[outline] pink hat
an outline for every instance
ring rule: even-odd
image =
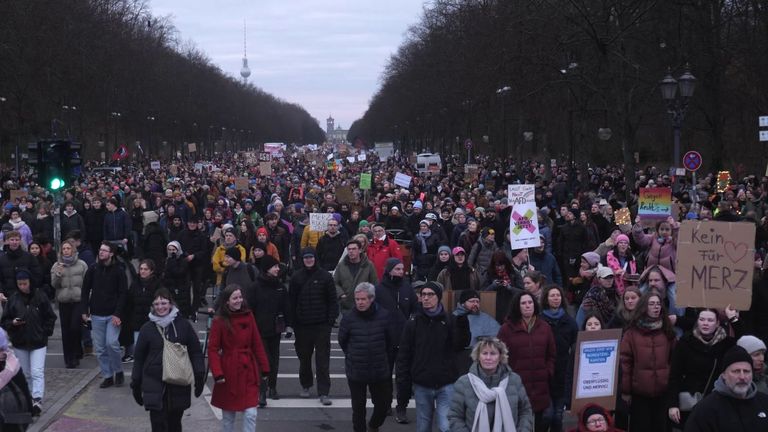
[[[627,235],[623,234],[619,234],[616,238],[616,242],[617,244],[623,241],[629,243],[629,239]]]
[[[459,253],[467,254],[464,248],[459,246],[452,248],[452,255],[456,255]]]

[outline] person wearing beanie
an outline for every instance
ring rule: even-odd
[[[224,252],[223,267],[225,270],[225,274],[223,278],[223,286],[228,286],[234,284],[242,288],[244,297],[248,291],[256,281],[257,278],[260,273],[260,269],[263,268],[262,263],[269,255],[263,255],[257,265],[251,263],[244,257],[242,248],[236,246],[227,248]],[[269,257],[271,258],[276,261],[275,257]]]
[[[436,420],[439,430],[446,431],[450,429],[447,416],[450,404],[443,402],[450,399],[453,385],[461,374],[456,363],[457,354],[469,344],[471,336],[466,322],[460,323],[444,309],[442,304],[443,286],[435,281],[429,281],[420,287],[419,293],[422,309],[406,322],[400,341],[396,364],[397,395],[407,400],[412,392],[416,403],[417,418],[416,423],[416,431],[427,431],[432,429],[433,420]],[[407,416],[395,418],[400,423],[408,422]]]
[[[477,271],[480,280],[485,280],[492,255],[498,250],[500,249],[496,242],[496,231],[492,228],[486,227],[481,230],[480,236],[470,250],[468,260],[468,264]]]
[[[458,299],[458,303],[453,313],[458,321],[466,320],[465,327],[468,326],[471,337],[469,344],[465,347],[464,351],[458,355],[457,362],[460,373],[466,373],[471,365],[472,361],[470,354],[478,339],[482,337],[493,337],[497,335],[500,328],[499,323],[491,316],[480,310],[480,295],[478,291],[470,289],[466,289],[461,291]]]
[[[190,273],[190,278],[192,285],[193,300],[192,305],[192,310],[198,310],[200,306],[209,304],[205,298],[206,287],[203,283],[203,274],[204,266],[209,263],[210,244],[206,234],[198,228],[200,217],[192,213],[187,221],[185,229],[178,235],[177,239],[184,251]]]
[[[269,373],[263,377],[260,387],[259,407],[266,407],[268,398],[275,400],[280,398],[276,386],[279,367],[279,352],[281,335],[283,332],[292,333],[291,324],[292,326],[291,313],[288,292],[280,277],[281,263],[272,256],[266,255],[261,259],[259,271],[254,283],[248,288],[243,290],[244,297],[254,315],[256,322],[269,363]],[[238,264],[242,267],[251,265],[248,264]]]
[[[714,391],[697,404],[696,408],[689,417],[684,432],[710,431],[719,431],[740,432],[768,430],[768,395],[757,391],[756,384],[752,382],[753,368],[752,358],[748,352],[740,346],[733,346],[723,356],[722,365],[723,371],[717,378],[714,385]]]
[[[12,294],[4,306],[0,325],[8,331],[8,336],[13,346],[14,352],[18,358],[32,396],[33,403],[32,410],[33,415],[40,415],[42,408],[45,386],[45,364],[48,339],[53,333],[55,323],[57,318],[47,295],[31,283],[31,273],[26,269],[17,269],[16,274],[17,291]]]
[[[631,274],[633,275],[638,274],[637,270],[638,268],[636,259],[630,249],[630,241],[628,236],[624,234],[620,234],[616,236],[614,248],[607,253],[605,260],[606,266],[613,271],[615,278],[615,284],[618,295],[621,296],[624,291],[624,274]]]
[[[449,263],[453,261],[451,247],[444,245],[439,247],[436,259],[427,276],[427,280],[437,280],[438,277],[441,271],[447,267]]]
[[[587,251],[588,235],[586,229],[579,221],[578,214],[576,215],[569,211],[561,212],[565,223],[559,226],[553,234],[554,255],[560,258],[560,268],[562,273],[563,281],[568,283],[570,294],[574,293],[575,288],[574,285],[580,285],[581,281],[575,281],[572,279],[580,276],[580,267],[582,255]],[[579,288],[584,291],[590,286],[588,284],[585,286]],[[599,254],[597,258],[593,266],[599,262]]]
[[[212,268],[216,275],[216,282],[215,293],[224,288],[224,280],[227,267],[225,260],[227,250],[234,248],[238,249],[240,252],[240,257],[237,261],[245,262],[247,259],[247,252],[243,245],[238,242],[236,233],[234,229],[229,229],[224,231],[223,237],[221,242],[216,248],[211,259],[212,263]]]
[[[378,280],[375,268],[365,255],[359,242],[353,239],[346,242],[346,256],[336,265],[333,277],[335,287],[342,313],[348,312],[354,308],[354,290],[361,282],[368,282],[375,286]]]
[[[608,411],[604,408],[596,404],[589,403],[582,408],[579,415],[579,421],[577,427],[568,432],[622,432],[622,430],[614,427],[613,419]]]
[[[389,237],[383,224],[377,223],[372,226],[373,237],[366,252],[368,258],[373,264],[376,269],[378,278],[381,279],[383,275],[386,262],[386,260],[393,257],[402,259],[402,253],[400,247],[397,242]]]
[[[262,226],[256,230],[256,240],[266,245],[266,254],[271,256],[280,261],[279,251],[276,245],[272,242],[270,237],[269,232],[266,227]]]
[[[338,314],[337,294],[333,279],[329,272],[319,267],[317,263],[317,254],[314,248],[306,247],[301,250],[302,267],[294,272],[289,283],[289,297],[296,338],[295,348],[300,364],[299,379],[301,387],[300,397],[309,398],[311,388],[316,375],[318,396],[321,404],[327,406],[333,404],[329,396],[330,386],[330,348],[331,330],[336,321]],[[315,354],[315,375],[312,370],[312,359]]]
[[[0,247],[4,241],[5,247],[1,247],[4,253],[0,253],[0,286],[4,286],[3,293],[8,297],[16,291],[16,279],[15,270],[19,268],[25,268],[30,271],[32,278],[32,283],[36,286],[41,286],[44,280],[43,273],[39,261],[29,252],[25,250],[23,246],[24,243],[21,232],[12,230],[4,233],[4,237],[0,241]]]
[[[412,261],[415,268],[415,278],[421,280],[426,280],[430,271],[434,265],[439,247],[443,244],[441,238],[431,228],[430,222],[423,218],[418,225],[418,230],[415,234],[411,249],[412,255]]]
[[[448,264],[438,275],[436,279],[446,290],[450,291],[462,289],[466,289],[481,290],[479,273],[467,263],[467,254],[463,247],[458,246],[453,248],[452,253],[452,259]]]
[[[744,335],[738,339],[737,344],[746,350],[752,358],[753,366],[753,381],[757,387],[758,391],[765,394],[768,394],[768,377],[766,377],[765,368],[765,360],[766,346],[764,342],[756,336],[748,335]]]
[[[193,314],[191,302],[190,277],[190,264],[186,257],[179,242],[177,241],[170,241],[167,246],[167,257],[165,263],[165,270],[163,274],[163,282],[162,286],[168,289],[174,296],[174,300],[182,316],[186,318],[193,318]]]

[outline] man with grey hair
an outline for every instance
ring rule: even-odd
[[[393,355],[394,347],[397,343],[389,312],[375,303],[375,288],[373,284],[363,281],[354,288],[354,301],[355,307],[343,316],[339,328],[338,341],[345,355],[345,370],[351,395],[353,428],[354,432],[378,431],[385,419],[392,401],[392,389],[389,357]],[[366,424],[366,398],[369,390],[374,408],[370,421]]]

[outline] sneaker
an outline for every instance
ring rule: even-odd
[[[332,404],[332,400],[326,395],[321,395],[319,399],[322,405],[327,406],[333,405]]]
[[[299,395],[302,398],[308,398],[310,397],[310,393],[309,388],[303,388]]]
[[[41,398],[34,398],[31,412],[32,410],[32,415],[35,416],[40,416],[40,415],[42,411],[42,407]]]
[[[123,372],[119,372],[115,374],[115,378],[114,382],[115,386],[122,386],[124,383],[124,374]]]
[[[407,424],[410,422],[409,421],[406,415],[406,409],[405,407],[401,407],[397,406],[395,412],[395,421],[400,424]]]
[[[113,378],[107,378],[103,380],[99,387],[103,389],[106,388],[113,386],[115,384]]]
[[[276,388],[269,388],[268,393],[268,397],[271,399],[275,400],[279,400],[280,398],[279,394],[277,393]]]
[[[122,363],[131,363],[134,361],[134,357],[131,355],[127,355],[122,358]]]

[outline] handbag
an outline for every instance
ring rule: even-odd
[[[176,342],[172,342],[166,338],[162,328],[158,326],[158,330],[163,338],[164,343],[162,361],[162,380],[164,383],[182,386],[192,385],[194,382],[194,374],[186,345]],[[175,325],[171,324],[176,332]]]
[[[703,392],[679,392],[678,397],[678,403],[680,411],[692,411],[696,404],[702,400],[704,396]],[[707,382],[703,391],[705,392],[709,386],[715,370],[717,366],[717,359],[716,359]]]
[[[28,425],[32,423],[31,406],[29,402],[29,396],[25,394],[24,390],[15,383],[12,378],[0,391],[0,430],[3,429],[2,425],[9,425],[13,424],[24,425]]]

